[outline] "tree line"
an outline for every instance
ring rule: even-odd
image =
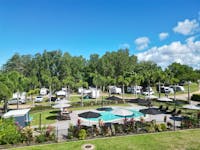
[[[35,89],[43,87],[47,88],[51,87],[52,91],[60,90],[63,87],[67,87],[73,90],[77,90],[78,87],[82,87],[95,86],[102,89],[103,91],[107,89],[105,88],[110,85],[124,86],[143,85],[141,86],[154,85],[159,81],[168,84],[173,84],[178,83],[181,81],[190,81],[197,82],[198,79],[200,79],[200,70],[195,70],[191,67],[177,63],[173,63],[163,70],[162,68],[155,63],[151,61],[138,61],[137,56],[130,54],[128,49],[119,49],[121,50],[110,52],[106,52],[102,57],[97,54],[91,54],[89,59],[87,59],[82,56],[72,56],[67,52],[64,53],[60,50],[48,51],[44,50],[43,53],[38,53],[34,55],[21,55],[17,53],[12,56],[2,67],[0,71],[0,100],[5,100],[11,97],[12,93],[19,91],[24,91],[29,92]]]

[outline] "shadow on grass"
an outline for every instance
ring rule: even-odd
[[[45,118],[48,120],[55,120],[59,117],[57,116],[53,115],[55,116],[49,116]]]
[[[53,110],[55,111],[50,111],[51,114],[55,114],[61,112],[58,110]]]

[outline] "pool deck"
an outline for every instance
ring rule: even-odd
[[[73,111],[70,115],[71,120],[66,120],[58,121],[51,125],[55,126],[58,131],[57,136],[58,134],[59,139],[63,140],[63,136],[65,136],[67,135],[67,131],[70,125],[70,124],[75,125],[77,125],[77,122],[80,117],[78,117],[78,114],[88,111],[101,112],[103,112],[94,109],[91,109],[87,110],[81,110]],[[168,117],[167,118],[167,122],[171,122],[173,125],[174,121],[174,120],[171,119],[171,115],[169,114],[160,114],[158,115],[146,115],[145,117],[141,117],[143,118],[147,121],[155,120],[158,123],[163,123],[164,121],[164,116]],[[137,110],[148,108],[144,106],[140,106],[133,104],[129,104],[131,105],[126,107],[124,106],[112,106],[113,109],[118,108],[132,109]],[[81,125],[91,126],[92,125],[98,125],[98,123],[97,121],[93,121],[81,118]],[[123,123],[123,118],[119,119],[117,119],[111,122],[119,123]],[[177,121],[175,122],[176,126],[180,126],[180,121]],[[134,120],[140,120],[140,118],[136,119]]]

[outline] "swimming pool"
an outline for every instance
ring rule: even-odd
[[[89,118],[86,120],[95,121],[99,121],[99,119],[100,119],[105,122],[111,122],[118,119],[121,119],[126,118],[122,116],[119,116],[112,114],[112,111],[106,111],[104,112],[100,112],[101,116],[97,118]],[[133,115],[129,116],[125,117],[127,118],[139,118],[144,116],[144,114],[136,110],[130,109],[126,109],[133,112]]]

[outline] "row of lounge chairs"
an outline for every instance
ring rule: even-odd
[[[174,109],[170,111],[168,106],[167,105],[164,109],[163,105],[160,105],[159,110],[164,113],[169,114],[171,114],[173,116],[177,116],[181,114],[181,110],[179,110],[177,111],[175,107]]]

